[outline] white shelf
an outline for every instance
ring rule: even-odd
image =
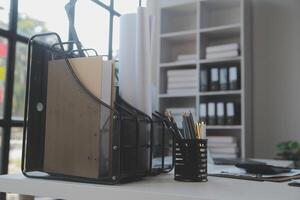
[[[185,54],[197,54],[196,50],[197,48],[197,34],[195,33],[190,33],[188,34],[173,34],[161,38],[161,49],[160,53],[161,57],[160,62],[173,62],[177,61],[177,57],[180,55]]]
[[[194,60],[185,60],[187,61],[182,61],[168,62],[162,63],[161,62],[160,67],[173,67],[186,66],[195,65],[195,67],[198,61]]]
[[[197,4],[194,2],[189,3],[161,8],[161,25],[160,30],[161,28],[161,33],[167,33],[177,31],[183,31],[187,30],[196,29],[197,25]]]
[[[202,37],[206,38],[206,40],[211,41],[221,41],[225,39],[225,41],[229,38],[239,38],[240,36],[241,26],[238,22],[237,24],[225,25],[207,28],[204,28],[200,29],[200,33]]]
[[[239,56],[237,57],[232,57],[224,58],[208,59],[202,59],[200,60],[200,64],[215,63],[225,62],[240,61],[241,59],[241,57]]]
[[[236,32],[240,31],[241,26],[238,22],[237,24],[225,25],[213,27],[205,28],[200,29],[200,33],[210,33],[219,32],[223,33],[232,32]]]
[[[241,94],[241,90],[228,90],[224,91],[212,91],[204,92],[200,92],[200,96],[211,96],[226,95],[239,95]]]
[[[159,94],[159,98],[175,98],[190,97],[194,97],[198,96],[194,93],[184,93],[180,94]]]
[[[245,12],[247,8],[244,0],[216,1],[204,0],[187,3],[185,0],[179,1],[164,1],[164,6],[168,6],[168,2],[173,6],[166,8],[161,6],[159,9],[161,19],[157,25],[160,42],[158,46],[159,57],[158,64],[158,77],[157,82],[158,88],[158,109],[161,111],[169,107],[196,107],[196,121],[200,115],[200,103],[232,101],[239,105],[238,112],[240,124],[231,126],[225,125],[207,126],[210,131],[220,135],[237,134],[238,144],[240,148],[240,157],[246,157],[246,148],[251,153],[251,128],[249,125],[252,119],[251,112],[247,112],[251,109],[251,91],[248,91],[248,85],[251,84],[251,68],[249,55],[251,50],[249,45],[250,37],[249,25],[248,21],[249,17]],[[239,77],[241,88],[237,90],[214,91],[200,92],[198,90],[193,93],[185,94],[164,94],[167,90],[167,81],[166,74],[169,69],[196,69],[197,77],[199,81],[201,68],[209,69],[211,67],[229,67],[233,65],[239,67]],[[240,55],[233,57],[206,59],[206,48],[210,46],[221,45],[231,43],[236,43],[240,44]],[[199,56],[194,60],[177,61],[177,56],[184,54],[195,54]]]
[[[200,27],[202,28],[206,28],[218,26],[223,25],[228,25],[237,23],[241,21],[242,12],[241,7],[241,2],[238,0],[233,0],[229,1],[200,1]]]
[[[242,126],[240,125],[208,125],[206,128],[209,130],[237,130],[242,129]]]
[[[161,38],[166,38],[179,37],[179,38],[183,36],[187,36],[195,34],[199,33],[198,32],[197,30],[187,30],[185,31],[180,31],[176,32],[166,33],[161,34]]]

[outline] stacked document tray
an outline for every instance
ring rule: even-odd
[[[66,51],[66,46],[70,46],[71,42],[62,42],[59,36],[54,33],[35,35],[30,39],[29,46],[28,70],[26,96],[26,102],[22,162],[22,171],[25,176],[36,178],[63,180],[109,184],[114,184],[137,180],[145,176],[157,174],[172,169],[173,165],[165,160],[171,156],[172,140],[168,138],[168,147],[164,145],[165,134],[168,134],[165,127],[153,129],[163,123],[157,120],[153,121],[151,117],[133,107],[117,95],[113,103],[106,103],[99,98],[98,90],[90,90],[89,83],[82,82],[72,65],[72,59],[81,59],[89,62],[97,63],[97,55],[90,57],[85,55],[84,49]],[[152,164],[153,157],[160,158],[160,163]],[[91,64],[86,64],[82,66],[88,70]],[[154,156],[152,149],[157,149]],[[158,135],[162,137],[153,137]]]

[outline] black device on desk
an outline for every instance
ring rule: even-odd
[[[231,158],[233,159],[225,158],[214,158],[213,161],[214,159],[214,164],[219,165],[236,165],[236,164],[244,162],[256,164],[267,164],[264,162],[251,160],[239,158]]]
[[[272,175],[283,173],[287,173],[291,171],[291,168],[268,165],[264,163],[243,162],[242,162],[235,165],[236,167],[244,169],[247,173],[254,174]]]
[[[300,187],[300,181],[299,180],[295,180],[288,183],[289,186]]]

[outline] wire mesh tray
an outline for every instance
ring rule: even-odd
[[[25,116],[22,161],[22,171],[25,176],[38,178],[110,184],[114,184],[137,180],[145,176],[157,174],[169,170],[173,167],[172,156],[172,138],[168,134],[161,120],[154,120],[149,116],[133,107],[117,95],[115,104],[109,105],[98,98],[78,78],[71,65],[71,59],[75,58],[88,57],[88,52],[93,52],[93,57],[97,58],[97,53],[91,49],[77,49],[65,50],[69,47],[77,46],[75,42],[62,42],[59,36],[55,32],[33,36],[29,41],[27,82],[26,89]]]

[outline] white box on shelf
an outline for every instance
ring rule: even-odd
[[[233,50],[229,51],[219,52],[211,53],[207,53],[206,55],[206,59],[212,59],[221,58],[234,57],[239,56],[239,54],[238,50]]]
[[[231,43],[229,44],[218,45],[210,46],[206,47],[206,53],[212,53],[225,52],[230,51],[239,50],[239,44],[237,43]]]
[[[178,77],[168,77],[168,83],[182,83],[184,84],[186,82],[193,82],[197,83],[198,79],[196,76],[188,77],[183,77],[185,76],[181,77],[177,76]]]
[[[238,157],[237,154],[233,153],[235,154],[218,153],[211,153],[212,157],[215,158],[221,158],[232,159],[236,159]]]
[[[167,76],[170,77],[183,77],[181,76],[187,77],[191,76],[192,77],[197,77],[196,70],[197,69],[181,69],[179,70],[168,70],[167,72]]]
[[[180,61],[193,60],[197,60],[197,54],[181,54],[177,56],[177,60]]]
[[[207,139],[208,139],[208,143],[211,144],[220,144],[218,143],[225,144],[233,144],[237,142],[237,138],[233,136],[208,136]]]
[[[168,89],[179,89],[188,88],[186,89],[191,88],[195,88],[196,90],[197,86],[197,82],[185,82],[183,83],[168,83]]]

